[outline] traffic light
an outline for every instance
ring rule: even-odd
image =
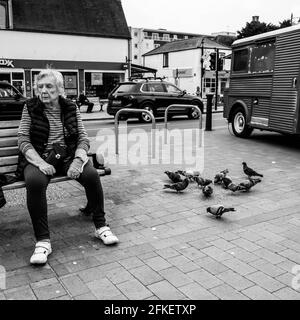
[[[216,52],[212,52],[211,54],[210,52],[210,70],[214,71],[215,69],[216,71]]]
[[[219,58],[218,61],[218,71],[222,71],[223,69],[223,62],[224,62],[222,58]]]

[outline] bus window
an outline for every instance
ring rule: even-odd
[[[270,43],[267,43],[256,45],[252,48],[251,57],[251,73],[270,72],[274,71],[273,70],[274,65],[275,47],[275,43],[274,42]]]
[[[249,58],[249,53],[248,49],[242,49],[244,50],[239,50],[234,52],[234,55],[233,72],[248,72]]]

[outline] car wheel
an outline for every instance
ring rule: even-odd
[[[253,130],[254,129],[247,125],[246,117],[245,112],[243,108],[240,107],[235,110],[234,110],[232,118],[232,128],[233,132],[237,137],[246,138],[250,136]]]
[[[192,108],[192,109],[189,110],[188,117],[190,119],[199,119],[200,115],[197,109]],[[202,113],[203,111],[203,106],[201,105],[198,104],[200,103],[192,103],[193,105],[197,105],[201,111]]]
[[[140,121],[144,122],[145,123],[151,123],[152,121],[152,119],[148,113],[143,113],[145,112],[141,113],[140,118],[139,116]],[[153,115],[153,109],[152,105],[148,104],[147,104],[143,106],[143,109],[147,110],[151,112]]]

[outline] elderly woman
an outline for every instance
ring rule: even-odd
[[[87,152],[89,148],[89,141],[81,119],[79,110],[73,102],[64,98],[63,76],[59,71],[47,69],[40,72],[36,79],[35,90],[37,96],[29,100],[24,108],[18,134],[18,143],[20,151],[18,167],[16,174],[25,180],[27,193],[27,206],[32,222],[35,236],[37,241],[34,252],[30,260],[31,264],[46,264],[48,255],[52,252],[48,225],[46,191],[50,179],[56,174],[63,174],[77,181],[84,186],[88,202],[87,206],[92,213],[95,227],[95,236],[103,241],[105,245],[116,244],[119,240],[111,231],[105,219],[103,192],[99,176],[96,170],[92,165],[87,156]],[[53,148],[58,145],[60,149],[65,151],[65,157],[57,164],[49,160],[49,155],[53,154]]]

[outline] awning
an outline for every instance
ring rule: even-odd
[[[142,73],[151,73],[156,74],[157,70],[157,69],[150,68],[148,67],[135,64],[131,64],[131,74]],[[124,65],[124,69],[128,69],[128,63],[125,63]]]

